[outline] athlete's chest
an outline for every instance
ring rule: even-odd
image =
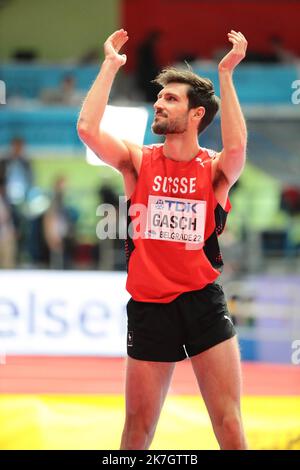
[[[194,197],[210,185],[211,179],[211,172],[208,164],[200,165],[198,161],[187,166],[177,167],[165,165],[163,164],[151,167],[147,179],[148,192],[154,195],[160,195]]]

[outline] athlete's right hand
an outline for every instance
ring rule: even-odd
[[[127,58],[125,54],[118,54],[123,45],[127,42],[128,38],[128,33],[123,29],[118,30],[108,37],[104,44],[104,54],[106,60],[110,60],[117,66],[122,67],[126,62]]]

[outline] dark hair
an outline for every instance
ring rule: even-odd
[[[205,113],[199,124],[198,131],[199,135],[212,121],[219,109],[219,99],[215,94],[213,84],[208,78],[200,77],[190,70],[180,70],[173,67],[168,67],[160,72],[153,82],[163,87],[171,83],[183,83],[189,85],[188,88],[187,94],[189,105],[189,110],[201,106],[205,107]]]

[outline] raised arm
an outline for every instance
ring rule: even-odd
[[[231,50],[221,61],[218,68],[219,74],[221,101],[221,126],[223,149],[214,163],[214,172],[216,179],[225,181],[229,189],[236,181],[242,172],[245,162],[246,157],[247,131],[245,122],[232,79],[233,72],[236,66],[242,61],[245,56],[247,46],[247,42],[243,34],[232,30],[228,35],[228,39],[233,45]]]
[[[136,146],[115,137],[102,130],[101,129],[101,121],[108,101],[111,88],[115,77],[118,71],[126,62],[126,54],[118,54],[123,45],[127,42],[128,38],[127,32],[122,29],[115,32],[108,38],[104,44],[104,52],[105,58],[102,64],[101,69],[84,102],[79,117],[77,127],[78,133],[81,139],[105,162],[122,172],[127,170],[131,171],[132,163],[132,152],[136,152]]]

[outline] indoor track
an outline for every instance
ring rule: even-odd
[[[12,356],[6,358],[5,363],[0,366],[0,449],[118,449],[124,416],[124,399],[123,395],[125,372],[125,358],[64,357]],[[298,366],[243,363],[244,385],[243,389],[242,408],[246,432],[250,448],[255,449],[300,449],[300,375]],[[218,448],[203,401],[199,396],[195,378],[188,360],[177,364],[169,394],[166,401],[151,449],[214,449]]]

